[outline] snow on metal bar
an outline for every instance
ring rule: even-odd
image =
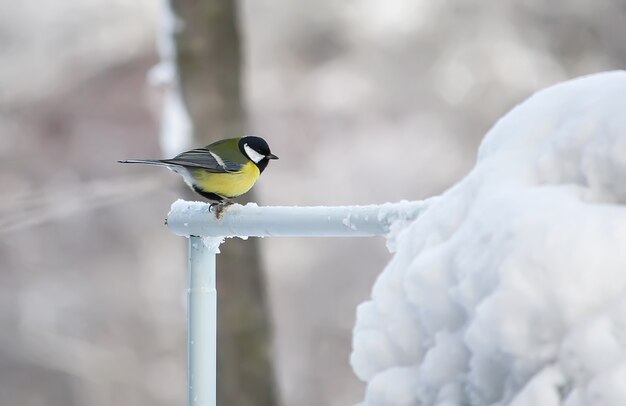
[[[244,206],[237,204],[227,207],[221,219],[217,219],[214,212],[210,211],[208,203],[178,200],[172,204],[167,220],[168,228],[177,235],[186,236],[219,237],[334,237],[343,236],[350,237],[384,235],[388,233],[395,222],[410,222],[419,216],[430,204],[430,200],[410,202],[386,203],[381,205],[347,206],[284,207],[278,206],[262,207],[250,202]]]

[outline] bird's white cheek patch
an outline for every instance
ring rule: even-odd
[[[244,149],[249,158],[256,163],[259,163],[261,160],[265,158],[265,156],[259,153],[253,149],[246,143],[245,145],[244,143]]]

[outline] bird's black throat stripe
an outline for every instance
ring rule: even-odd
[[[206,192],[201,189],[195,185],[193,185],[193,187],[194,191],[206,198],[210,200],[218,202],[222,202],[224,199],[223,197],[217,194],[209,192]]]

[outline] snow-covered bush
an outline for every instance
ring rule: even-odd
[[[626,72],[610,72],[576,79],[539,92],[507,114],[490,130],[480,148],[476,166],[464,179],[440,197],[419,219],[393,237],[396,254],[374,285],[371,301],[359,305],[353,339],[352,367],[359,378],[367,382],[364,405],[403,405],[626,406]]]

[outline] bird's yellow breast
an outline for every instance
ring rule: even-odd
[[[250,190],[260,176],[259,168],[253,162],[248,162],[243,166],[242,171],[226,173],[215,173],[200,169],[196,170],[193,176],[197,186],[206,192],[214,193],[224,197],[230,198],[239,196]]]

